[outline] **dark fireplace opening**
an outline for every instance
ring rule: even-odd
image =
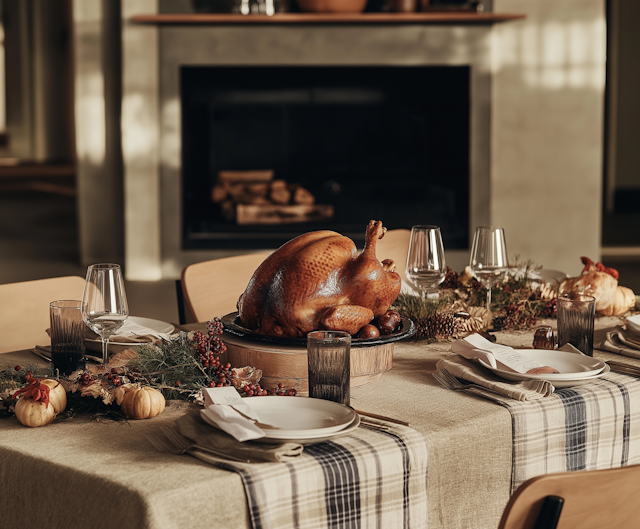
[[[388,229],[407,228],[420,223],[440,225],[446,249],[467,249],[469,236],[469,177],[470,110],[469,67],[398,66],[347,67],[323,66],[293,67],[182,67],[181,72],[182,135],[183,249],[239,249],[276,247],[308,230],[331,229],[362,243],[366,225],[370,219],[382,220]],[[289,203],[267,204],[277,184],[289,191]],[[250,179],[254,170],[261,180],[239,189],[237,180],[226,180],[228,174]],[[307,192],[302,205],[294,202],[298,186]]]

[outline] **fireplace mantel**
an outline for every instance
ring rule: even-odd
[[[308,13],[283,13],[272,16],[262,15],[218,14],[138,14],[131,17],[133,23],[165,25],[172,24],[186,25],[203,24],[211,25],[242,24],[252,25],[261,24],[273,25],[278,24],[381,24],[455,24],[463,25],[478,24],[486,25],[527,18],[525,14],[505,13],[442,12],[427,12],[423,13],[338,13],[334,14]]]
[[[603,135],[603,110],[606,33],[604,29],[605,0],[493,0],[494,15],[467,14],[470,20],[434,13],[403,15],[351,15],[328,19],[302,14],[281,15],[268,21],[243,17],[237,20],[220,15],[198,15],[189,19],[159,14],[157,0],[130,0],[122,3],[122,80],[121,133],[124,179],[125,269],[128,279],[147,280],[176,277],[189,264],[239,252],[187,250],[181,248],[180,208],[181,132],[179,70],[180,66],[305,65],[354,65],[470,66],[470,125],[470,228],[490,223],[505,227],[511,257],[531,258],[547,267],[577,274],[580,255],[599,256]],[[447,262],[459,270],[468,259],[468,252],[447,252]],[[77,133],[95,132],[96,122],[89,114],[85,124],[77,117]],[[85,166],[95,172],[93,161],[79,156],[79,179]],[[77,70],[76,88],[85,86],[82,70]],[[82,240],[98,240],[103,226],[98,226],[94,238],[87,233]],[[92,200],[98,205],[100,198],[93,189]],[[92,207],[82,208],[90,215]]]

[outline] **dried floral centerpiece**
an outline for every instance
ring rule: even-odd
[[[493,288],[491,311],[486,310],[487,289],[473,277],[468,266],[461,274],[448,268],[445,279],[441,286],[441,297],[437,300],[425,300],[417,296],[401,293],[392,307],[401,314],[413,320],[417,328],[416,338],[426,340],[440,340],[455,339],[470,333],[488,329],[492,326],[507,330],[529,329],[535,326],[540,318],[552,318],[556,316],[557,285],[549,285],[533,278],[536,269],[529,260],[528,262],[514,266],[504,282]]]
[[[260,387],[261,370],[249,366],[236,368],[220,359],[227,349],[220,337],[223,331],[223,325],[217,317],[207,322],[206,334],[199,331],[181,332],[158,344],[144,344],[133,350],[126,350],[112,359],[112,365],[117,365],[106,372],[96,368],[89,371],[77,371],[68,376],[52,383],[63,387],[68,397],[67,411],[59,417],[71,417],[78,413],[88,413],[109,418],[149,418],[161,412],[165,398],[190,400],[200,403],[204,403],[203,388],[234,386],[242,396],[286,395],[293,396],[298,392],[281,384],[270,390]],[[0,399],[5,416],[15,413],[18,407],[16,398],[22,395],[42,404],[48,415],[39,423],[48,424],[55,416],[47,408],[49,392],[46,384],[41,384],[47,377],[34,366],[16,366],[0,373]],[[154,412],[143,414],[135,401],[138,397],[150,400]]]

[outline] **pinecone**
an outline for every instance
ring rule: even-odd
[[[420,320],[416,324],[417,329],[416,336],[419,339],[441,340],[453,338],[462,331],[463,319],[454,316],[453,313],[437,313]]]

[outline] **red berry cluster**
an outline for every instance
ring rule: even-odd
[[[267,396],[268,394],[267,390],[260,388],[262,387],[258,384],[249,383],[242,388],[244,390],[245,396]]]
[[[207,329],[207,334],[198,331],[194,335],[194,340],[197,358],[210,376],[208,387],[222,387],[232,385],[232,381],[236,376],[231,367],[231,363],[221,363],[219,355],[226,353],[226,345],[221,341],[220,336],[224,329],[222,322],[217,317],[208,321],[206,325]]]
[[[17,373],[20,373],[20,379],[23,384],[26,383],[28,378],[33,377],[33,373],[32,371],[28,371],[24,372],[25,367],[24,369],[21,365],[16,365],[14,368]]]
[[[112,368],[110,373],[108,374],[107,378],[111,384],[112,384],[117,387],[121,386],[123,383],[121,377],[116,368]]]
[[[230,363],[222,364],[219,361],[218,357],[215,357],[216,366],[209,369],[212,377],[208,384],[209,388],[231,386],[237,374],[232,369]]]
[[[297,390],[293,388],[285,388],[284,383],[279,383],[276,388],[272,388],[269,392],[270,395],[279,396],[297,396]]]
[[[144,376],[140,372],[138,368],[134,368],[126,374],[126,375],[132,383],[141,382],[147,382]]]
[[[218,355],[226,353],[226,345],[221,341],[220,336],[223,331],[223,325],[219,318],[213,318],[207,322],[207,334],[197,331],[194,335],[194,340],[196,347],[196,351],[199,360],[205,368],[218,368],[220,365]]]
[[[82,386],[87,386],[89,385],[96,380],[94,376],[87,372],[83,372],[78,379],[79,381]]]
[[[557,298],[555,298],[547,301],[545,306],[540,313],[541,317],[546,318],[553,318],[557,317]]]

